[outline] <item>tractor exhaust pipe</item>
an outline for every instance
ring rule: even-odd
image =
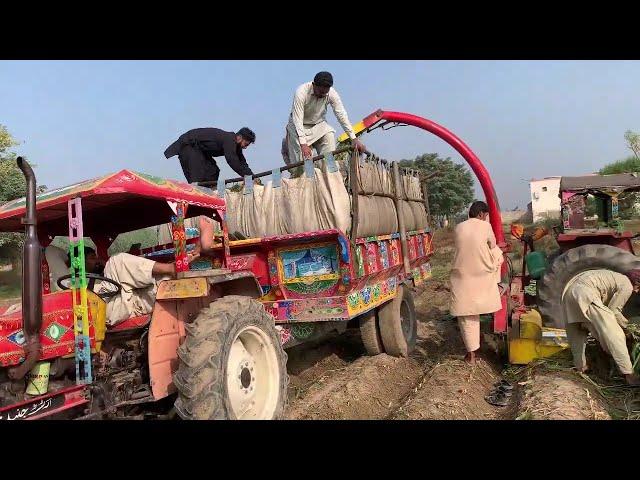
[[[40,332],[42,324],[42,279],[41,262],[42,250],[38,239],[36,227],[36,180],[34,172],[28,162],[21,157],[17,157],[17,164],[24,176],[27,184],[26,201],[26,214],[22,221],[25,226],[25,240],[23,250],[22,285],[22,306],[23,330],[25,337],[25,342],[24,346],[25,358],[24,362],[16,367],[9,370],[8,374],[11,379],[21,379],[29,372],[39,359],[40,347]]]

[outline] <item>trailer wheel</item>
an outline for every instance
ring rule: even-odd
[[[362,342],[368,355],[373,356],[384,353],[384,348],[381,337],[376,313],[376,309],[374,309],[362,315],[359,319],[359,328]]]
[[[547,323],[551,323],[560,328],[564,328],[564,316],[562,298],[566,287],[570,280],[580,273],[588,270],[603,269],[611,270],[620,273],[624,273],[632,269],[640,268],[640,259],[631,253],[611,245],[597,244],[590,244],[573,248],[558,256],[551,264],[541,279],[537,283],[537,308]]]
[[[193,323],[185,325],[187,334],[184,343],[178,348],[179,367],[174,376],[174,382],[179,394],[174,405],[181,419],[207,420],[230,419],[280,419],[286,409],[288,378],[286,367],[287,356],[283,349],[273,321],[259,302],[248,297],[230,295],[214,301],[210,306],[203,309]]]
[[[399,285],[396,297],[379,308],[378,313],[379,325],[381,337],[385,352],[392,356],[401,357],[406,357],[412,352],[415,347],[417,336],[417,321],[413,296],[411,291],[407,286]]]

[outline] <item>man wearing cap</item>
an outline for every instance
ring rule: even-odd
[[[256,141],[254,132],[247,127],[243,127],[237,133],[225,131],[217,128],[201,128],[193,129],[183,134],[164,151],[166,159],[178,155],[183,172],[188,182],[217,182],[220,171],[213,157],[224,156],[230,167],[240,176],[254,175],[241,151]]]
[[[333,78],[331,73],[323,71],[316,74],[313,81],[302,84],[296,90],[293,102],[292,109],[286,129],[286,152],[283,144],[282,154],[286,164],[296,163],[313,156],[313,148],[318,155],[327,153],[336,149],[335,131],[327,122],[325,118],[328,105],[331,105],[336,117],[358,150],[365,150],[364,145],[357,139],[339,95],[333,87]]]
[[[634,291],[638,291],[640,287],[640,270],[630,270],[626,275],[604,269],[589,270],[576,275],[568,284],[562,297],[567,338],[570,344],[576,369],[582,372],[587,371],[585,348],[589,333],[596,339],[605,352],[609,353],[628,383],[634,385],[640,385],[640,377],[634,372],[626,342],[625,330],[629,322],[622,313],[623,308]]]

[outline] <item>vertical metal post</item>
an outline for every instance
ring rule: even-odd
[[[408,253],[407,237],[404,218],[402,214],[401,195],[400,197],[401,190],[401,180],[400,176],[399,165],[397,161],[392,161],[392,168],[394,180],[394,203],[396,207],[402,252],[405,275],[410,275],[411,272]]]
[[[351,242],[355,247],[358,232],[359,204],[359,194],[360,192],[358,179],[359,175],[359,153],[354,149],[351,156],[350,163],[350,186],[352,201],[352,223],[350,235],[351,237]]]
[[[427,217],[427,220],[429,228],[431,228],[432,221],[431,220],[430,208],[429,204],[428,195],[428,187],[426,179],[422,184],[422,190]]]
[[[171,222],[172,234],[175,252],[174,254],[175,262],[175,268],[177,276],[181,273],[189,270],[186,248],[186,236],[184,222],[187,205],[182,202],[178,202],[176,209],[176,215],[172,217]]]
[[[79,197],[68,201],[69,238],[71,285],[73,303],[74,321],[76,384],[87,384],[92,383],[91,352],[87,297],[87,280],[85,266],[85,252],[81,198]]]

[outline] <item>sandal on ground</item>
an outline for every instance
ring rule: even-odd
[[[502,385],[493,390],[495,391],[493,392],[498,392],[503,394],[508,398],[512,395],[513,391],[513,387],[509,388]]]
[[[485,397],[485,400],[490,404],[495,406],[504,407],[508,405],[508,398],[503,393],[497,392],[489,395]]]
[[[511,384],[511,383],[504,379],[502,379],[495,383],[494,382],[494,387],[498,387],[502,385],[506,386],[507,388],[510,387],[514,388],[513,387]]]
[[[513,385],[512,385],[508,382],[505,380],[501,380],[500,382],[496,383],[493,385],[495,388],[503,390],[509,392],[513,390]]]

